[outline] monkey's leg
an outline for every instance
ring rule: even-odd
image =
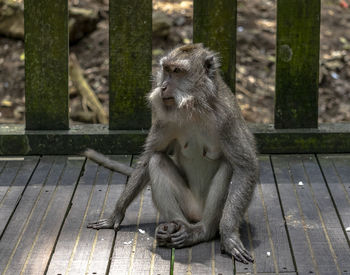
[[[239,232],[239,226],[246,209],[248,206],[253,193],[256,179],[254,177],[250,176],[248,171],[240,169],[236,167],[231,182],[227,199],[225,203],[222,216],[220,223],[221,250],[231,254],[236,260],[246,264],[249,262],[253,262],[253,258],[245,248],[240,239]]]
[[[209,240],[215,237],[216,233],[218,232],[220,219],[226,198],[229,184],[232,173],[232,169],[229,163],[223,160],[212,180],[209,191],[207,196],[203,213],[202,220],[193,226],[188,226],[180,221],[178,222],[179,230],[171,235],[171,241],[179,247],[192,245],[200,242]]]
[[[190,221],[197,221],[201,219],[201,209],[191,192],[182,176],[181,176],[172,160],[167,155],[160,153],[156,153],[151,158],[149,166],[150,179],[152,190],[152,194],[153,200],[157,208],[168,223],[159,225],[156,230],[156,235],[159,245],[164,245],[169,246],[171,242],[169,238],[171,234],[179,230],[179,226],[175,221],[180,221],[184,224],[189,225]]]

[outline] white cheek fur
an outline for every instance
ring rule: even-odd
[[[148,95],[148,99],[150,102],[151,103],[157,98],[155,97],[160,97],[161,89],[162,88],[158,87],[156,88]]]

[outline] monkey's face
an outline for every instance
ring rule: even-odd
[[[175,61],[165,60],[161,61],[161,67],[158,73],[157,78],[156,88],[149,94],[148,98],[151,103],[153,107],[160,111],[169,113],[178,111],[181,109],[188,109],[192,107],[194,103],[194,97],[191,92],[193,85],[190,78],[190,61],[185,59]]]
[[[214,81],[218,65],[217,61],[215,54],[205,49],[202,45],[196,44],[197,45],[184,46],[176,49],[160,60],[160,69],[157,76],[156,83],[156,88],[147,96],[154,109],[159,115],[166,115],[168,119],[170,114],[180,114],[187,117],[197,111],[201,111],[209,106],[209,99],[215,95],[215,88]]]

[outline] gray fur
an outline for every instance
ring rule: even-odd
[[[161,214],[167,219],[167,223],[159,225],[156,230],[156,237],[159,245],[170,247],[183,247],[210,240],[220,233],[222,250],[231,255],[237,260],[246,263],[253,260],[239,239],[239,225],[251,199],[258,176],[258,166],[254,139],[243,119],[235,97],[220,76],[218,55],[199,44],[178,47],[161,60],[161,69],[158,74],[154,88],[147,96],[152,109],[152,125],[144,147],[144,151],[123,192],[117,203],[112,217],[87,225],[93,228],[113,228],[118,229],[127,207],[148,182],[152,188],[152,194],[154,202]]]

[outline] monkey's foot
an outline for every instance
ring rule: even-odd
[[[202,231],[202,226],[189,225],[181,221],[174,221],[169,223],[165,223],[158,226],[156,230],[156,238],[159,246],[164,246],[174,248],[179,248],[189,246],[194,244],[200,241],[199,236]]]
[[[111,217],[109,218],[101,219],[101,220],[94,222],[88,223],[87,227],[99,230],[97,229],[114,229],[115,231],[119,230],[119,227],[123,219],[124,218],[119,218]]]
[[[167,245],[170,241],[171,243],[171,235],[179,230],[179,227],[177,223],[171,222],[169,223],[164,223],[157,226],[156,231],[156,239],[159,246],[169,246]]]
[[[255,261],[254,260],[248,251],[246,250],[238,236],[234,234],[229,237],[225,238],[222,238],[221,243],[221,252],[223,253],[225,252],[233,256],[236,261],[241,262],[245,264],[248,264],[249,262],[253,263]]]

